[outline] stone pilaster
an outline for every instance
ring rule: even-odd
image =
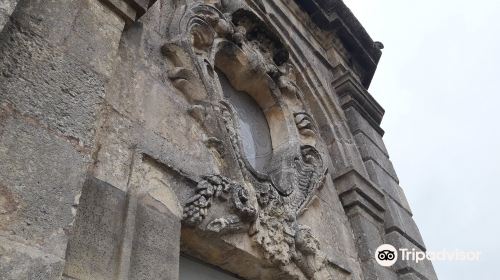
[[[369,180],[380,189],[383,195],[384,215],[381,231],[381,238],[378,242],[393,244],[397,248],[414,248],[425,251],[425,245],[418,229],[412,217],[412,213],[403,191],[399,184],[399,180],[390,159],[382,138],[384,131],[379,127],[384,113],[383,109],[361,84],[359,80],[350,71],[339,65],[335,70],[335,79],[333,85],[362,158],[369,176]],[[419,263],[398,261],[392,268],[401,277],[418,277],[415,279],[438,279],[430,262],[423,262]]]
[[[384,217],[386,210],[384,198],[384,194],[381,189],[362,175],[353,169],[351,169],[336,177],[334,182],[343,206],[352,228],[355,239],[361,266],[364,275],[364,279],[397,279],[396,274],[391,270],[378,265],[374,259],[375,252],[378,246],[384,243]]]

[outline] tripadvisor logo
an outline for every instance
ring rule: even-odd
[[[374,257],[379,265],[386,267],[394,265],[399,257],[401,261],[411,261],[417,263],[427,260],[430,261],[479,261],[481,253],[480,251],[463,251],[459,250],[449,251],[445,250],[439,251],[427,251],[427,252],[415,249],[401,248],[398,250],[393,246],[389,244],[383,244],[376,249]]]
[[[387,267],[391,266],[395,264],[398,258],[398,253],[395,247],[389,244],[384,244],[380,246],[376,250],[375,254],[375,258],[378,264],[382,266]]]

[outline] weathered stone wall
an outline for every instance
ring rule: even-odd
[[[382,243],[426,250],[382,139],[383,131],[379,126],[384,111],[366,90],[380,56],[379,45],[372,41],[341,1],[251,1],[89,0],[43,1],[20,0],[0,2],[0,275],[5,279],[178,279],[179,253],[188,254],[248,279],[436,279],[431,263],[397,263],[393,268],[383,268],[374,262],[374,251]],[[222,71],[235,89],[249,93],[262,109],[269,125],[273,148],[273,156],[263,173],[253,169],[242,151],[235,110],[223,96],[216,71]]]

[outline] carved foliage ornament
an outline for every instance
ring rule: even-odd
[[[297,223],[297,218],[304,211],[322,185],[327,171],[323,156],[316,146],[320,142],[316,125],[312,116],[308,114],[301,98],[302,93],[296,84],[290,70],[294,68],[290,62],[288,52],[278,37],[257,15],[248,8],[222,7],[226,15],[211,5],[198,4],[190,7],[179,7],[180,13],[175,12],[174,22],[179,23],[170,30],[170,40],[161,50],[172,67],[168,74],[172,82],[193,106],[189,112],[206,130],[213,142],[219,143],[227,165],[227,176],[217,174],[201,176],[190,199],[185,202],[183,213],[183,223],[188,226],[195,226],[212,233],[225,234],[247,230],[268,260],[300,278],[312,278],[327,262],[309,228]],[[237,129],[238,117],[230,103],[226,101],[220,91],[214,68],[222,70],[236,89],[249,93],[264,111],[270,128],[273,145],[273,155],[265,172],[256,171],[248,163],[242,150],[242,141]],[[214,206],[227,208],[222,215],[214,216],[209,213]],[[216,120],[207,120],[211,117],[216,116]]]
[[[208,225],[210,231],[217,232],[224,232],[230,229],[238,230],[240,222],[251,222],[255,220],[257,215],[255,208],[248,204],[249,196],[248,191],[240,185],[233,182],[227,178],[220,175],[212,175],[210,176],[205,176],[197,183],[195,195],[190,198],[185,204],[183,212],[183,222],[189,225],[197,225],[205,218],[212,203],[219,201],[222,202],[229,202],[236,215],[227,220],[220,218],[213,221]]]

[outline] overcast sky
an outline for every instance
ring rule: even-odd
[[[374,40],[383,42],[385,46],[381,60],[370,89],[371,94],[379,101],[386,111],[382,126],[386,131],[384,138],[401,183],[408,198],[428,250],[473,250],[482,251],[481,260],[475,263],[457,262],[435,262],[434,266],[440,279],[468,279],[488,280],[499,279],[500,255],[500,143],[500,95],[498,90],[500,81],[500,0],[480,0],[476,1],[454,0],[344,0],[365,27]]]

